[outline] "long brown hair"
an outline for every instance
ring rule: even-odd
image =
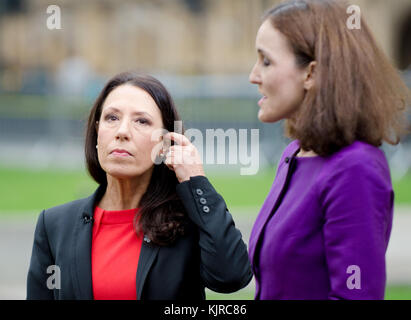
[[[411,98],[410,91],[377,44],[366,22],[361,17],[361,29],[351,29],[347,27],[346,23],[349,16],[346,11],[349,5],[345,1],[327,0],[291,0],[283,3],[267,11],[263,16],[263,20],[269,19],[273,27],[285,35],[291,48],[295,54],[297,67],[304,68],[312,61],[317,61],[314,77],[315,83],[314,87],[306,92],[303,102],[296,115],[286,121],[286,133],[290,138],[298,139],[303,150],[311,150],[322,156],[329,155],[343,147],[351,144],[356,140],[363,141],[375,146],[380,146],[383,141],[392,144],[399,143],[401,134],[408,133],[405,109],[410,106]]]
[[[166,245],[170,244],[176,240],[178,236],[184,234],[185,219],[186,215],[183,205],[178,197],[176,193],[176,186],[178,183],[175,173],[167,168],[163,162],[159,164],[155,165],[149,185],[139,204],[139,211],[134,220],[135,224],[136,232],[143,231],[148,238],[158,245]],[[148,75],[125,72],[117,75],[110,79],[105,86],[96,100],[89,114],[86,130],[85,149],[85,154],[87,169],[92,178],[100,185],[107,186],[107,177],[99,162],[96,148],[97,140],[97,130],[96,123],[100,118],[103,104],[110,92],[120,85],[129,84],[133,85],[146,91],[153,99],[161,112],[164,128],[170,132],[174,131],[174,122],[180,119],[172,98],[165,87],[156,79]]]

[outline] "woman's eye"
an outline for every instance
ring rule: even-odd
[[[146,125],[150,123],[147,119],[143,118],[140,118],[136,120],[138,122],[142,124],[146,124]]]
[[[113,121],[117,119],[118,118],[114,115],[110,114],[106,116],[105,119],[111,121]]]
[[[263,61],[263,65],[265,66],[269,66],[270,65],[270,61],[266,58],[264,56]]]

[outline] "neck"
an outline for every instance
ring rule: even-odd
[[[305,150],[304,150],[301,148],[298,153],[297,156],[298,157],[314,157],[318,156],[314,151],[308,150],[309,151]]]
[[[107,174],[107,188],[104,195],[98,204],[99,207],[105,210],[125,210],[137,208],[143,195],[146,191],[148,187],[151,177],[151,171],[150,173],[142,176],[124,179],[119,179]]]

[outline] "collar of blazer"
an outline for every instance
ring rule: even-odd
[[[93,299],[92,278],[91,258],[92,238],[92,228],[93,224],[89,223],[84,220],[84,216],[93,217],[95,206],[105,193],[106,186],[100,185],[92,195],[84,200],[85,202],[80,211],[80,216],[77,220],[74,230],[74,243],[73,247],[74,253],[74,267],[72,270],[73,284],[76,295],[80,299],[84,299],[89,300]],[[140,254],[136,277],[136,286],[138,299],[144,298],[143,293],[144,284],[147,276],[159,251],[159,247],[153,244],[144,235],[144,239]]]

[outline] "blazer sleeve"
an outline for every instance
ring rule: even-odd
[[[354,161],[342,166],[329,176],[324,193],[324,227],[323,231],[326,259],[330,280],[330,286],[329,299],[384,299],[386,277],[385,254],[388,243],[391,228],[393,204],[393,193],[389,184],[369,161]]]
[[[33,248],[27,278],[27,300],[53,300],[54,298],[53,290],[47,289],[47,278],[51,275],[47,273],[47,268],[52,265],[54,265],[54,259],[51,253],[47,236],[44,220],[44,215],[45,211],[43,210],[39,216],[35,230]]]
[[[218,194],[206,177],[202,176],[196,176],[177,185],[177,192],[185,207],[189,218],[199,227],[199,244],[201,252],[201,262],[200,273],[206,287],[214,291],[224,293],[228,293],[236,291],[246,286],[253,279],[246,246],[242,239],[240,231],[236,228],[231,215],[227,209],[224,199]]]

